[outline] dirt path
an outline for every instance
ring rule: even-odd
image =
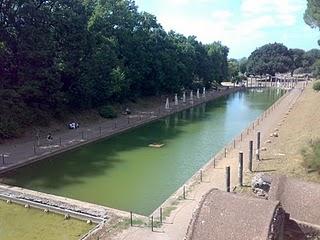
[[[271,146],[264,142],[271,139],[271,143],[277,140],[269,137],[279,125],[278,125],[284,118],[289,109],[293,107],[301,95],[302,91],[301,84],[299,86],[288,93],[280,99],[277,103],[258,118],[249,128],[244,130],[241,136],[237,137],[227,148],[227,158],[224,157],[224,149],[216,157],[214,162],[212,159],[202,171],[202,183],[200,173],[196,173],[192,179],[186,183],[186,199],[183,199],[183,188],[179,189],[168,201],[161,206],[164,212],[171,212],[165,220],[163,225],[152,232],[150,226],[146,227],[130,227],[118,234],[102,233],[100,239],[109,240],[122,240],[126,239],[135,240],[170,240],[176,240],[183,239],[187,231],[188,226],[193,213],[204,194],[214,187],[222,190],[226,190],[225,179],[225,170],[226,166],[231,166],[231,187],[238,186],[238,159],[239,151],[243,151],[244,155],[244,164],[246,172],[248,172],[248,159],[249,141],[254,140],[254,149],[256,146],[256,141],[257,131],[261,132],[262,146],[268,148]],[[153,213],[154,220],[159,222],[159,209]],[[259,162],[254,160],[253,169],[257,170]]]

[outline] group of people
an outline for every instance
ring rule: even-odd
[[[70,129],[76,129],[80,127],[79,123],[75,122],[72,122],[70,123],[66,126]],[[48,133],[47,138],[47,139],[50,143],[53,139],[53,137],[51,133]]]

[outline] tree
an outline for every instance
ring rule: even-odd
[[[307,8],[304,15],[304,19],[307,24],[313,28],[320,28],[320,2],[317,0],[307,0]],[[318,44],[320,45],[320,40],[318,40]]]
[[[290,53],[287,47],[282,44],[278,43],[272,44],[267,44],[259,48],[252,52],[248,59],[248,63],[247,68],[249,74],[261,75],[266,74],[274,75],[276,73],[284,73],[288,72],[292,69],[293,61]]]
[[[308,51],[303,55],[302,63],[302,67],[306,68],[311,67],[319,58],[320,60],[320,50],[318,49],[312,49]]]
[[[243,74],[245,74],[247,70],[247,67],[248,59],[245,57],[239,60],[239,64],[240,72]]]
[[[228,62],[228,74],[231,81],[231,82],[235,82],[239,79],[237,78],[239,75],[239,62],[235,59],[229,59]]]
[[[312,67],[314,75],[318,77],[320,76],[320,59],[318,59],[313,65]]]
[[[290,49],[289,51],[292,58],[293,63],[292,65],[292,69],[290,70],[294,71],[294,70],[303,66],[303,61],[305,53],[305,51],[301,49]]]
[[[320,27],[320,2],[317,0],[307,0],[307,8],[305,12],[304,17],[305,22],[313,28]]]
[[[66,112],[95,108],[143,96],[176,93],[185,89],[197,88],[203,86],[210,88],[215,81],[220,82],[228,77],[228,48],[219,42],[204,45],[193,36],[186,36],[172,31],[167,33],[158,22],[154,15],[139,11],[133,0],[27,0],[21,1],[3,0],[0,5],[0,103],[1,114],[0,119],[0,139],[14,136],[22,129],[31,124],[45,124],[53,117],[64,116]]]

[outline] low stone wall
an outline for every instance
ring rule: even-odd
[[[92,222],[99,223],[103,221],[107,220],[114,216],[123,217],[127,217],[130,215],[127,212],[98,205],[58,196],[53,195],[34,191],[18,187],[14,187],[5,185],[0,185],[0,198],[14,202],[23,205],[27,204],[33,207],[41,209],[47,209],[50,211],[63,215],[68,214],[72,217],[84,220],[91,220]],[[146,217],[136,215],[141,218],[145,218]]]

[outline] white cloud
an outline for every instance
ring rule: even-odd
[[[234,0],[223,0],[226,2],[221,3],[222,0],[162,0],[160,5],[155,8],[157,17],[159,21],[166,30],[172,30],[185,35],[195,35],[201,41],[205,43],[216,41],[221,41],[231,49],[231,56],[242,56],[249,53],[256,48],[268,42],[292,40],[292,32],[288,35],[280,35],[290,29],[295,28],[296,24],[303,24],[302,15],[306,4],[304,0],[238,0],[237,4]],[[278,35],[273,33],[278,30]],[[234,8],[238,5],[238,9]]]
[[[241,10],[245,17],[253,18],[262,14],[267,15],[273,16],[278,22],[279,25],[292,26],[296,23],[297,13],[302,12],[305,6],[305,2],[298,0],[243,0],[241,6]]]

